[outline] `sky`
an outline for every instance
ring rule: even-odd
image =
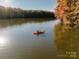
[[[56,6],[56,0],[0,0],[0,4],[1,6],[10,7],[21,8],[27,10],[48,10],[49,11],[54,10],[54,9]]]

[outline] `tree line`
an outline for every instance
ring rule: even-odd
[[[15,8],[7,7],[0,6],[0,18],[56,18],[53,12],[40,10],[23,10],[19,8]]]

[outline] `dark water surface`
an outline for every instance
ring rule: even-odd
[[[22,19],[16,20],[18,19],[14,20],[16,19],[13,19],[9,20],[0,20],[0,59],[55,59],[56,53],[55,38],[54,28],[56,23],[57,23],[57,20],[52,21],[54,20],[50,19],[52,20],[47,19],[49,20],[45,19]],[[45,34],[43,34],[38,36],[31,34],[36,31],[37,30],[45,31]],[[27,21],[28,20],[30,21]],[[35,21],[32,21],[33,20]]]

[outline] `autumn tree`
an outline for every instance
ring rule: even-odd
[[[58,0],[58,6],[56,8],[56,16],[61,20],[63,20],[64,25],[67,25],[71,27],[79,27],[79,0]]]

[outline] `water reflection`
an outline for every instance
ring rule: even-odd
[[[25,19],[17,20],[18,19],[14,20],[3,20],[1,21],[0,19],[0,31],[1,43],[2,45],[6,45],[7,46],[0,47],[0,59],[53,59],[53,58],[55,59],[55,57],[54,57],[56,53],[55,50],[56,46],[55,48],[54,40],[55,36],[54,38],[54,27],[57,22],[58,21],[53,21],[49,19],[44,19],[44,20],[42,19],[30,19],[31,21],[27,21],[27,19],[23,20]],[[36,31],[37,30],[39,29],[41,30],[45,30],[46,33],[42,35],[38,36],[33,35],[32,33]],[[37,20],[35,21],[33,21],[33,20]],[[40,21],[36,21],[38,20]]]
[[[28,23],[41,23],[51,21],[53,19],[45,18],[47,19],[37,18],[38,19],[32,18],[28,18],[26,19],[0,19],[0,28],[4,28],[10,26],[15,26],[13,25],[17,26],[15,25],[21,25],[25,23],[25,24]]]
[[[79,30],[78,29],[64,30],[63,32],[63,27],[62,26],[58,24],[56,27],[56,40],[57,52],[58,52],[57,57],[60,59],[60,58],[63,59],[74,59],[72,58],[76,59],[79,59]]]
[[[7,41],[5,37],[0,37],[0,47],[7,45]]]

